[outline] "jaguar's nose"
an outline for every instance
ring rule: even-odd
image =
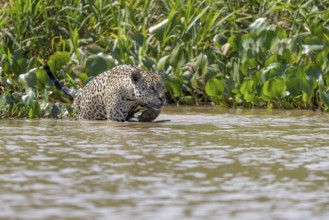
[[[162,108],[165,102],[165,98],[163,97],[158,97],[158,99],[153,101],[152,104],[150,102],[149,105],[150,106],[154,107],[152,108],[160,109]]]

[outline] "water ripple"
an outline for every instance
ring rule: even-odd
[[[160,119],[172,119],[165,123],[121,123],[98,121],[34,120],[0,120],[0,219],[27,219],[30,215],[37,219],[181,219],[326,219],[329,214],[329,171],[328,154],[329,121],[327,114],[301,111],[232,111],[201,108],[191,111],[181,108],[167,109],[167,113],[161,115]]]

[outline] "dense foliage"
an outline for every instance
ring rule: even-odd
[[[235,107],[261,107],[291,109],[296,108],[318,108],[322,110],[329,110],[329,1],[311,0],[291,0],[286,2],[278,0],[185,0],[121,0],[117,1],[101,0],[10,0],[0,2],[0,94],[0,117],[59,117],[73,114],[68,98],[56,90],[41,67],[47,62],[64,85],[76,88],[83,86],[90,78],[118,64],[130,64],[165,72],[165,78],[168,102],[195,105],[211,102],[222,106]]]

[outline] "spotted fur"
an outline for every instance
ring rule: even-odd
[[[161,75],[156,73],[142,70],[137,67],[126,65],[120,65],[97,76],[89,82],[87,83],[85,87],[79,90],[71,90],[64,87],[60,88],[55,82],[56,87],[59,88],[74,98],[73,107],[78,112],[78,118],[85,119],[111,120],[116,121],[128,121],[132,120],[143,121],[153,121],[160,113],[165,101],[164,84]],[[140,110],[142,115],[138,116],[134,115]],[[46,72],[49,74],[50,70]]]

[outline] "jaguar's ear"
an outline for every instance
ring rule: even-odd
[[[141,79],[142,75],[141,71],[137,70],[136,70],[132,72],[131,75],[132,82],[135,83]]]

